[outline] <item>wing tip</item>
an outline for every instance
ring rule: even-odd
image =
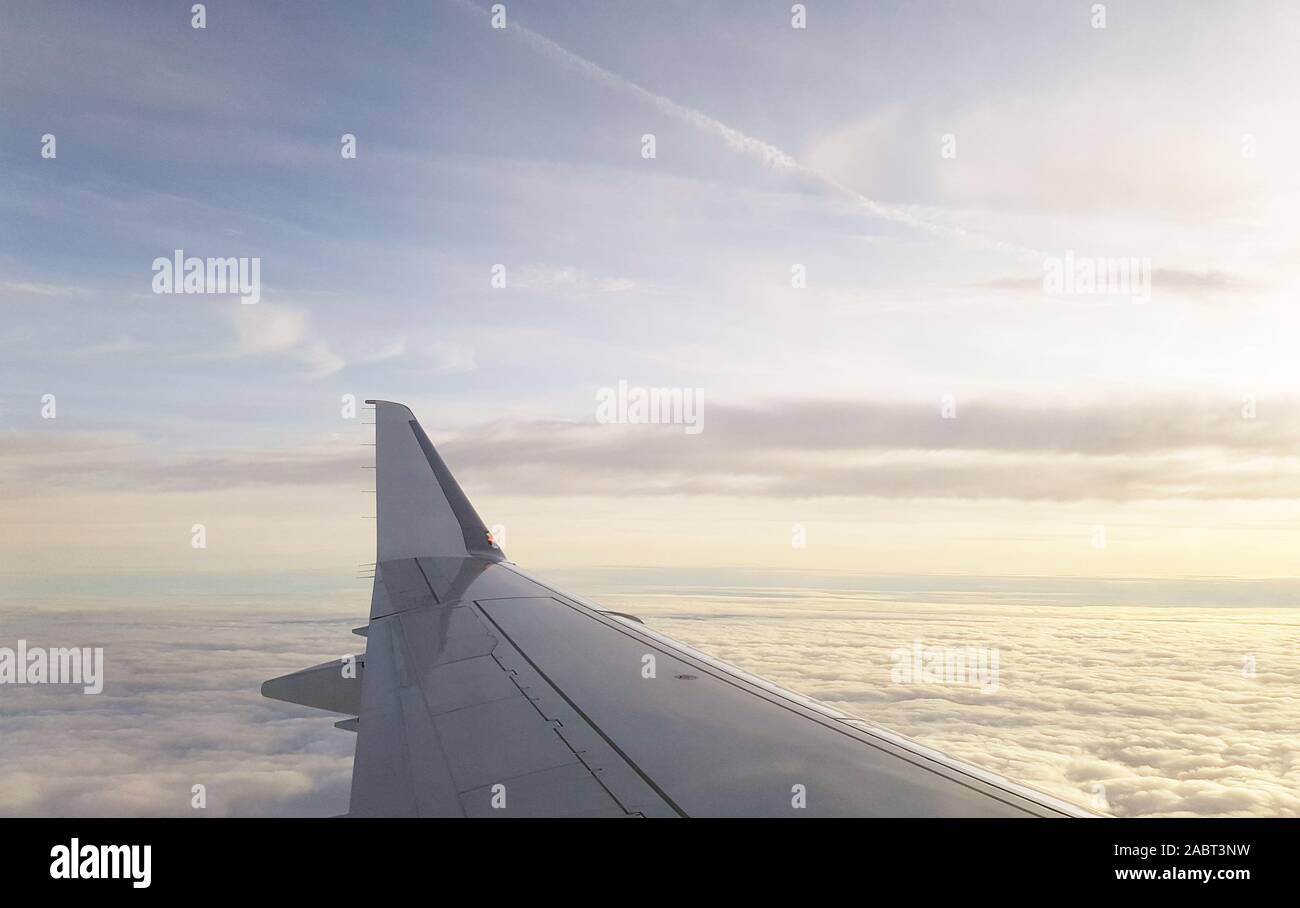
[[[372,405],[378,407],[382,405],[399,408],[406,411],[408,414],[412,412],[410,407],[400,402],[381,399],[368,399],[363,402],[368,405]]]

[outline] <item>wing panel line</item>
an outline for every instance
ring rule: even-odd
[[[485,610],[479,610],[482,614],[512,647],[529,665],[587,724],[618,756],[622,758],[653,791],[681,818],[689,817],[677,803],[620,748],[616,742],[612,739],[559,687]]]

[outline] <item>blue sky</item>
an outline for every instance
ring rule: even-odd
[[[116,4],[15,3],[0,14],[0,212],[0,369],[8,485],[59,513],[133,511],[141,536],[105,563],[135,568],[160,564],[161,522],[187,527],[220,500],[265,529],[290,511],[318,533],[364,549],[364,528],[353,528],[362,427],[339,417],[342,394],[410,402],[481,506],[516,527],[524,553],[569,564],[637,564],[690,552],[709,562],[769,563],[735,527],[756,525],[784,551],[792,523],[824,523],[814,567],[857,570],[898,564],[891,538],[908,538],[907,569],[1015,572],[1018,541],[1051,538],[1050,573],[1182,575],[1214,551],[1213,574],[1287,577],[1291,537],[1277,529],[1297,483],[1286,446],[1296,433],[1293,285],[1297,66],[1287,38],[1297,16],[1289,5],[1109,4],[1103,30],[1085,3],[809,4],[807,29],[791,29],[789,3],[509,3],[504,31],[470,3],[207,4],[207,28],[193,29],[186,4]],[[716,426],[695,440],[592,426],[594,393],[618,382],[703,389]],[[1067,252],[1152,260],[1153,301],[1052,297],[1040,291],[1044,258]],[[151,261],[179,247],[193,256],[260,256],[263,300],[151,294]],[[52,517],[44,544],[14,525],[3,543],[18,562],[77,534]],[[961,441],[898,428],[935,419],[944,394],[959,402]],[[1128,560],[1096,565],[1087,540],[1099,523],[1130,539]],[[1262,421],[1243,427],[1237,416],[1244,394],[1259,400]],[[57,395],[58,419],[41,419],[41,395]],[[339,155],[342,134],[357,136],[356,160]],[[792,265],[807,267],[808,288],[790,287]],[[44,134],[57,136],[57,159],[39,155]],[[488,283],[496,263],[507,266],[506,289]],[[657,157],[641,157],[644,134],[655,134]]]

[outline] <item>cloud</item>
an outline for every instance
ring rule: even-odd
[[[144,610],[122,603],[108,611],[57,610],[43,614],[12,607],[4,609],[5,645],[21,636],[35,645],[101,646],[104,650],[104,693],[90,697],[60,686],[7,687],[0,725],[0,812],[14,816],[197,816],[336,815],[347,810],[354,736],[333,728],[329,715],[264,700],[258,690],[264,679],[364,647],[347,630],[355,612],[316,607],[316,616],[284,611],[268,614],[265,602],[255,610],[232,602],[221,607]],[[200,810],[191,806],[195,784],[206,788],[207,808]]]
[[[850,498],[1084,501],[1286,499],[1300,496],[1300,476],[1291,461],[1300,444],[1300,400],[1262,400],[1256,418],[1244,419],[1240,401],[1159,398],[1063,406],[1030,402],[959,401],[956,419],[942,419],[937,402],[912,404],[815,399],[745,405],[705,403],[702,434],[688,435],[675,425],[613,425],[559,420],[482,423],[437,442],[453,470],[485,489],[520,495],[719,495],[780,498]],[[366,453],[328,445],[163,454],[138,437],[111,433],[12,432],[8,433],[0,470],[18,489],[69,486],[182,490],[332,483],[362,462]],[[455,348],[434,353],[443,372],[473,368]]]
[[[325,342],[317,341],[304,347],[298,351],[298,358],[307,368],[309,374],[313,377],[321,377],[330,375],[338,372],[348,365],[347,361]]]
[[[1300,494],[1300,478],[1289,460],[1300,443],[1300,400],[1261,401],[1255,419],[1244,419],[1241,400],[1155,399],[1072,405],[1026,402],[959,401],[956,419],[941,419],[938,402],[912,404],[816,399],[747,406],[708,403],[701,435],[686,436],[679,426],[602,425],[571,422],[492,424],[460,435],[441,446],[450,464],[497,490],[579,494],[712,494],[785,498],[850,497],[1046,500],[1251,499],[1290,498]]]
[[[1257,282],[1242,275],[1216,269],[1185,269],[1166,267],[1153,267],[1151,273],[1151,288],[1154,293],[1170,290],[1192,296],[1202,296],[1243,293],[1257,290],[1259,286]],[[1044,279],[1041,273],[1035,276],[1010,276],[983,282],[975,286],[993,289],[1038,292],[1044,292]]]
[[[218,357],[235,359],[287,354],[302,364],[313,378],[337,373],[347,365],[347,361],[328,344],[322,340],[311,337],[308,330],[309,316],[308,310],[260,303],[229,308],[226,315],[235,331],[234,344]]]
[[[428,348],[428,354],[434,366],[436,372],[444,374],[456,374],[474,371],[477,367],[476,355],[474,350],[461,344],[445,342],[436,342]]]
[[[512,281],[515,287],[537,290],[558,290],[582,293],[613,293],[636,289],[636,280],[626,278],[599,276],[571,266],[552,266],[536,265],[521,268]]]
[[[946,206],[1026,213],[1063,212],[1078,216],[1158,215],[1174,221],[1196,222],[1197,218],[1256,210],[1281,192],[1294,192],[1298,185],[1283,156],[1243,153],[1243,142],[1290,145],[1295,131],[1287,124],[1270,125],[1275,119],[1266,112],[1268,85],[1253,99],[1223,98],[1220,85],[1206,84],[1191,92],[1182,76],[1176,92],[1166,80],[1166,70],[1118,80],[1112,75],[1028,94],[981,95],[979,100],[954,103],[943,95],[893,102],[826,131],[812,142],[804,158],[827,176],[863,192],[925,200]],[[952,136],[956,154],[942,157],[939,145],[943,136]],[[1219,114],[1207,117],[1206,110],[1223,107]]]
[[[375,363],[400,358],[406,354],[408,345],[407,337],[398,337],[383,345],[373,352],[358,359],[358,363]]]
[[[8,301],[15,297],[22,303],[22,297],[55,298],[72,298],[85,296],[90,292],[85,288],[72,285],[30,281],[0,281],[0,294]]]
[[[91,345],[84,350],[89,354],[110,354],[137,353],[152,348],[152,344],[138,339],[133,336],[124,333],[118,335],[114,340],[106,341]]]
[[[806,178],[849,198],[871,216],[898,223],[929,233],[1023,254],[1042,255],[1031,248],[977,234],[961,227],[932,220],[904,208],[887,205],[855,189],[835,176],[805,165],[777,146],[747,134],[703,112],[656,93],[573,52],[510,18],[507,27],[541,55],[598,83],[646,102],[665,115],[721,140],[730,148],[774,171]],[[468,0],[454,0],[458,6],[485,17],[487,12]]]
[[[760,162],[766,166],[779,170],[798,171],[801,167],[791,156],[775,146],[746,134],[702,112],[655,93],[563,47],[552,40],[519,24],[513,17],[508,19],[508,28],[542,56],[608,87],[633,96],[652,105],[664,114],[717,137],[733,149]],[[486,17],[488,12],[468,0],[455,0],[457,5],[481,17]]]
[[[1243,276],[1220,270],[1206,268],[1198,270],[1167,268],[1154,268],[1152,274],[1152,287],[1167,288],[1192,294],[1233,293],[1257,289],[1257,283]]]
[[[167,452],[137,434],[113,432],[30,432],[14,430],[0,434],[4,449],[0,457],[0,477],[13,487],[14,494],[48,495],[54,488],[119,489],[157,491],[197,491],[270,486],[337,485],[342,477],[351,475],[373,455],[354,445],[323,444],[276,450],[239,450]]]
[[[298,346],[305,338],[308,314],[305,310],[259,305],[227,309],[229,319],[236,333],[235,345],[230,351],[231,356],[253,356],[284,351]]]

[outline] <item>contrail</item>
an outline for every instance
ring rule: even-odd
[[[928,221],[903,209],[883,204],[844,185],[829,175],[804,165],[778,147],[748,135],[696,109],[677,103],[566,49],[552,40],[519,24],[510,16],[506,26],[542,56],[566,68],[575,70],[596,82],[649,103],[662,113],[721,139],[734,150],[756,160],[771,169],[808,177],[853,200],[874,216],[937,235],[971,241],[1003,250],[1043,258],[1045,253],[1022,245],[988,238],[957,227]],[[451,0],[458,6],[484,16],[489,13],[469,0]]]

